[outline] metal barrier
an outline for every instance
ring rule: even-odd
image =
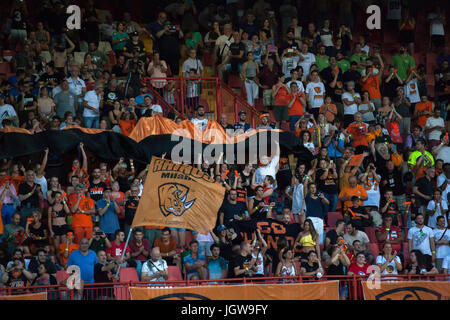
[[[237,123],[239,110],[245,110],[249,116],[247,120],[255,127],[258,119],[259,112],[225,83],[216,77],[194,77],[190,78],[180,77],[156,78],[146,77],[141,79],[142,83],[146,84],[150,92],[154,98],[154,103],[162,106],[165,116],[171,110],[184,119],[190,118],[198,106],[201,105],[205,107],[207,118],[218,119],[223,112],[228,113],[232,111],[234,115],[234,119]]]
[[[367,279],[367,276],[361,276],[357,275],[349,276],[341,276],[325,275],[319,279],[312,276],[271,277],[257,278],[247,278],[212,280],[183,280],[175,281],[171,280],[160,282],[133,282],[85,284],[81,293],[74,290],[69,290],[65,285],[41,286],[35,286],[20,288],[0,288],[0,296],[16,295],[47,292],[47,300],[130,300],[129,287],[136,287],[162,286],[167,287],[209,286],[216,286],[246,284],[275,284],[304,283],[331,281],[339,280],[339,295],[341,300],[359,300],[363,299],[361,290],[362,286],[361,281]],[[450,281],[450,274],[439,274],[435,275],[380,275],[380,282],[409,281]]]

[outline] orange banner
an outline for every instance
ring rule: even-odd
[[[26,294],[21,295],[5,296],[0,296],[0,300],[47,300],[47,293],[45,292],[40,292],[42,293]]]
[[[365,300],[450,300],[450,282],[442,281],[419,281],[397,282],[380,282],[380,289],[376,289],[376,284],[372,283],[369,286],[374,287],[375,285],[375,289],[369,289],[367,282],[362,281]]]
[[[208,234],[214,228],[217,218],[217,213],[224,199],[225,188],[200,170],[188,165],[176,164],[169,160],[152,157],[143,191],[132,225],[133,228],[139,226],[165,226],[177,228],[185,228],[193,230],[203,234]]]
[[[328,281],[324,282],[295,284],[281,284],[235,285],[213,286],[203,286],[172,288],[163,287],[147,288],[138,288],[134,287],[130,288],[131,299],[134,300],[319,300],[339,300],[338,286],[339,281]]]

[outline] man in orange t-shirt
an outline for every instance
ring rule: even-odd
[[[423,95],[422,97],[421,95],[421,101],[416,104],[416,106],[414,116],[417,120],[416,124],[420,126],[423,128],[425,127],[427,119],[432,116],[435,106],[433,102],[429,101],[427,95]]]
[[[374,65],[366,67],[366,75],[361,78],[361,85],[363,89],[369,92],[370,101],[374,104],[376,110],[381,107],[382,103],[381,102],[382,97],[380,89],[380,82],[384,72],[384,64],[379,53],[374,54],[378,60],[380,65],[380,69],[376,75],[374,75],[375,66]]]
[[[343,211],[345,212],[348,208],[352,206],[352,202],[351,200],[353,196],[354,196],[358,197],[359,201],[359,205],[362,206],[364,201],[368,200],[368,195],[364,187],[358,184],[357,183],[357,178],[354,176],[350,176],[348,180],[349,184],[343,188],[339,194],[338,198],[339,200],[344,202],[343,207]]]
[[[364,152],[364,151],[368,151],[368,143],[367,139],[368,127],[365,123],[362,122],[362,114],[358,112],[354,115],[355,122],[352,123],[343,131],[344,135],[351,135],[353,143],[353,147],[355,148],[355,154],[360,154]]]
[[[75,189],[76,193],[69,195],[69,206],[71,210],[72,214],[72,226],[75,237],[74,242],[78,244],[81,239],[84,238],[91,239],[93,232],[93,228],[92,215],[95,214],[95,201],[88,197],[84,196],[85,188],[83,184],[78,184]]]
[[[305,96],[303,92],[299,92],[298,86],[296,82],[292,82],[290,87],[291,91],[287,96],[287,101],[289,101],[288,106],[288,111],[290,127],[291,131],[294,131],[296,122],[299,120],[304,113],[304,107],[306,104]]]
[[[331,101],[332,101],[330,96],[326,96],[325,100],[325,104],[324,104],[320,107],[319,112],[321,114],[323,113],[325,117],[329,123],[333,123],[338,112],[337,113],[337,109],[336,105],[331,103]]]

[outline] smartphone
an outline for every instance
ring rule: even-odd
[[[276,50],[274,45],[269,45],[269,52],[275,52]]]
[[[287,51],[288,53],[292,53],[295,51],[292,49],[288,49]]]
[[[95,235],[99,235],[99,236],[103,235],[103,232],[95,232]]]
[[[126,111],[131,111],[133,109],[130,107],[125,108]]]

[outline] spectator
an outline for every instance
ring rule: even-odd
[[[147,54],[145,49],[144,44],[140,39],[139,41],[139,33],[135,31],[130,34],[131,39],[130,39],[126,42],[124,47],[122,48],[123,52],[123,55],[128,58],[133,58],[137,56],[138,58],[142,60],[145,56]]]
[[[389,274],[396,275],[403,270],[402,262],[400,258],[397,254],[397,251],[392,249],[392,244],[388,242],[385,242],[382,247],[382,252],[378,255],[376,259],[376,263],[380,270],[381,275],[385,275]]]
[[[348,275],[370,275],[371,272],[368,271],[368,268],[372,265],[366,262],[366,258],[363,252],[359,252],[357,253],[356,254],[356,262],[350,264],[347,274]]]
[[[428,220],[427,226],[435,230],[437,227],[437,221],[438,217],[442,216],[446,216],[448,210],[448,206],[447,201],[443,201],[442,196],[442,191],[438,189],[434,190],[433,198],[430,202],[429,200],[426,210]],[[446,219],[444,217],[444,227],[448,227]]]
[[[375,229],[375,235],[377,239],[380,252],[382,249],[383,245],[387,243],[391,244],[392,249],[397,252],[401,252],[401,244],[403,241],[403,235],[401,229],[397,226],[393,224],[393,217],[392,213],[387,213],[383,215],[383,222],[381,226]],[[388,200],[387,204],[391,203]]]
[[[162,258],[166,261],[168,265],[176,265],[182,271],[181,265],[181,261],[179,253],[177,251],[177,242],[174,236],[171,236],[171,229],[166,227],[166,228],[162,229],[161,236],[154,241],[153,247],[159,247]],[[183,236],[185,231],[180,231],[180,233],[183,232]],[[180,247],[184,247],[184,245],[180,245]],[[184,243],[184,239],[183,240]]]
[[[308,110],[316,119],[319,113],[320,107],[324,104],[325,88],[324,84],[320,80],[318,71],[315,70],[311,72],[311,77],[312,81],[308,83],[305,90],[306,92],[306,98],[308,105]]]
[[[0,94],[0,129],[4,128],[2,124],[5,119],[12,121],[13,124],[14,122],[14,126],[18,126],[19,122],[18,116],[17,113],[12,105],[8,104],[5,102],[5,98],[4,96]]]
[[[84,110],[83,114],[84,122],[84,126],[87,128],[99,128],[99,121],[100,109],[103,105],[103,85],[100,83],[96,83],[94,90],[88,91],[84,98],[83,104]]]
[[[120,230],[116,230],[115,235],[114,233],[115,239],[111,243],[111,247],[106,250],[107,257],[108,261],[114,261],[122,267],[126,267],[129,262],[131,250],[129,246],[125,247],[125,236],[124,232]]]
[[[55,278],[57,270],[56,267],[52,262],[47,260],[47,257],[44,249],[39,249],[36,253],[36,257],[33,258],[30,262],[28,266],[28,270],[32,275],[32,279],[36,281],[37,279],[40,274],[40,266],[43,265],[46,267],[46,271]]]
[[[101,51],[98,50],[98,44],[95,42],[89,42],[88,45],[88,51],[85,55],[89,54],[91,61],[97,68],[98,69],[103,71],[105,69],[105,65],[109,63],[109,59],[107,55]]]
[[[19,199],[21,203],[21,208],[20,212],[22,225],[25,226],[26,220],[31,216],[32,212],[39,211],[39,201],[44,198],[42,191],[41,185],[35,183],[35,174],[33,170],[28,170],[25,174],[24,182],[19,185],[18,194]]]
[[[100,228],[99,226],[94,226],[93,230],[93,234],[91,238],[89,240],[89,248],[95,252],[97,253],[101,250],[105,251],[112,246],[106,235]]]
[[[111,189],[107,188],[105,183],[101,182],[105,187],[103,191],[103,198],[97,199],[96,204],[97,210],[100,217],[99,221],[100,227],[107,236],[109,240],[113,240],[113,237],[116,231],[120,229],[119,224],[118,218],[118,214],[120,214],[120,208],[118,202],[111,197]],[[95,186],[93,183],[94,189],[101,189]],[[95,169],[98,170],[98,174],[100,174],[100,169]],[[94,194],[90,196],[93,198]]]
[[[64,80],[61,84],[62,91],[55,95],[53,101],[56,107],[55,110],[56,115],[64,120],[67,112],[69,112],[73,115],[77,114],[78,108],[78,97],[70,92],[70,86],[68,80]],[[71,79],[73,78],[68,78]]]
[[[149,258],[150,254],[150,250],[149,241],[146,239],[144,239],[144,235],[142,229],[135,229],[133,233],[134,233],[134,239],[131,240],[129,244],[130,251],[130,255],[131,259],[135,261],[137,266],[136,265],[137,275],[141,275],[142,264]]]
[[[69,206],[71,210],[72,214],[72,227],[74,232],[75,238],[75,243],[79,243],[82,238],[90,239],[92,236],[92,230],[93,224],[91,216],[95,214],[95,205],[94,200],[85,196],[85,186],[80,183],[75,187],[75,193],[69,194]]]
[[[239,120],[234,126],[235,134],[236,135],[249,131],[251,128],[250,124],[246,123],[247,115],[246,111],[242,110],[238,112]]]
[[[435,176],[435,171],[433,167],[431,167],[426,169],[425,176],[420,178],[416,177],[417,179],[413,188],[413,192],[416,194],[419,206],[419,210],[423,213],[425,213],[425,208],[430,200],[432,200],[434,187],[433,180]]]
[[[415,219],[416,225],[408,230],[408,247],[410,252],[419,251],[425,260],[427,265],[435,262],[436,253],[435,248],[434,234],[432,229],[424,225],[424,215],[421,213],[417,213]],[[410,261],[413,261],[412,256]]]
[[[428,118],[429,118],[433,115],[435,107],[435,104],[431,101],[428,100],[428,96],[426,95],[422,95],[421,97],[421,101],[416,104],[415,107],[414,112],[414,116],[417,120],[417,125],[423,128],[426,124]]]
[[[300,119],[303,116],[306,105],[306,101],[304,92],[299,91],[299,87],[296,82],[291,82],[290,87],[290,92],[286,97],[288,102],[287,109],[288,107],[289,124],[290,130],[294,132],[295,125]]]
[[[151,258],[145,263],[143,265],[141,273],[141,280],[145,282],[159,282],[167,280],[169,276],[168,273],[168,267],[166,261],[163,259],[161,257],[160,251],[158,247],[154,247],[151,252]]]
[[[302,263],[308,260],[308,253],[314,249],[320,257],[320,246],[319,248],[320,237],[323,233],[323,228],[319,228],[316,230],[315,226],[312,220],[309,218],[304,221],[303,227],[303,231],[299,233],[296,240],[295,239],[294,250],[297,246],[301,246],[301,251],[299,254],[299,258]]]
[[[432,116],[430,117],[426,120],[425,131],[428,135],[427,139],[429,144],[429,148],[431,149],[435,146],[439,145],[440,141],[440,137],[441,135],[445,130],[445,125],[444,120],[441,116],[440,118],[441,112],[440,108],[435,108]]]
[[[407,73],[410,68],[415,68],[415,63],[414,58],[410,55],[408,54],[406,45],[405,44],[401,44],[399,49],[399,53],[393,56],[392,59],[391,64],[397,71],[399,78],[403,80],[404,81],[407,77]]]
[[[119,55],[125,47],[129,39],[129,35],[128,34],[125,30],[125,23],[121,21],[117,23],[117,31],[112,34],[112,40],[113,50],[115,51],[116,55]]]
[[[436,6],[434,11],[429,13],[426,20],[430,20],[430,30],[431,42],[432,46],[431,47],[433,51],[437,51],[443,47],[445,42],[445,28],[446,22],[445,13],[438,4],[438,6]]]
[[[412,250],[410,253],[410,263],[406,267],[403,274],[424,275],[428,275],[437,274],[438,270],[433,265],[429,259],[419,250]]]
[[[436,256],[435,265],[440,273],[443,271],[443,264],[445,257],[449,256],[449,250],[450,236],[448,233],[448,228],[446,224],[446,219],[445,215],[441,215],[437,217],[437,226],[433,231],[436,250]]]
[[[354,120],[358,110],[358,104],[362,103],[360,94],[355,91],[355,81],[350,81],[346,83],[346,91],[342,95],[342,100],[344,107],[344,126],[345,128],[349,127]],[[358,140],[363,146],[368,142],[364,142],[362,138]],[[364,124],[362,125],[366,128],[368,126]],[[362,116],[359,121],[360,123],[362,120]]]
[[[235,278],[246,277],[252,277],[257,270],[256,259],[252,257],[251,252],[250,243],[243,241],[240,245],[240,253],[233,261],[233,269]]]
[[[247,61],[242,64],[241,73],[241,77],[244,81],[247,97],[247,101],[250,106],[254,106],[254,101],[258,96],[259,93],[258,88],[259,88],[254,79],[259,72],[259,68],[258,64],[254,60],[254,52],[247,52]]]
[[[221,254],[219,245],[215,243],[214,243],[210,246],[210,250],[212,254],[208,259],[207,263],[208,269],[209,279],[223,279],[227,278],[228,266],[228,262],[221,256],[219,255]]]
[[[94,276],[94,268],[98,261],[95,252],[89,249],[89,240],[86,238],[82,238],[80,241],[80,249],[73,251],[68,260],[66,266],[67,267],[74,265],[78,266],[80,269],[80,276],[83,284],[86,283],[95,283]],[[87,293],[89,297],[89,293],[87,290],[86,295]]]
[[[115,276],[114,272],[116,271],[117,265],[113,262],[108,263],[105,251],[101,250],[97,254],[97,258],[98,262],[94,265],[94,279],[95,283],[112,283],[113,280],[118,281],[118,277]],[[104,289],[100,287],[100,292],[95,292],[100,300],[111,300],[114,298],[114,294],[110,288],[104,288]]]
[[[194,240],[190,242],[190,247],[191,253],[184,258],[184,267],[187,273],[187,279],[192,280],[205,280],[207,276],[207,272],[206,257],[201,253],[199,253],[199,248],[198,241]]]

